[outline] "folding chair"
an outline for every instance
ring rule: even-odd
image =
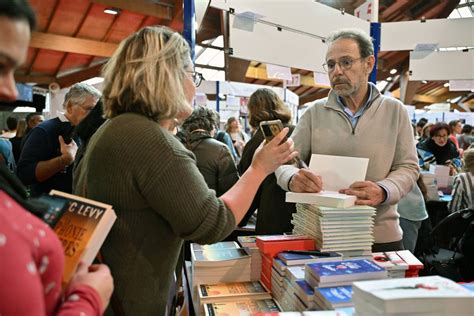
[[[440,275],[459,282],[462,278],[459,268],[464,257],[459,248],[459,243],[471,223],[474,219],[474,209],[463,209],[452,213],[439,222],[433,229],[431,234],[435,243],[436,250],[432,253],[426,254],[422,257],[425,265],[424,274],[431,275]]]

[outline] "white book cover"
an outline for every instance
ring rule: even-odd
[[[321,206],[336,207],[344,208],[349,207],[354,205],[357,198],[355,196],[343,194],[336,192],[325,191],[318,193],[306,193],[286,192],[286,202],[291,203],[299,203],[312,204]]]
[[[474,310],[474,294],[462,286],[448,279],[438,276],[392,279],[373,281],[353,282],[354,298],[358,298],[366,301],[381,310],[387,313],[400,313],[421,312],[425,310],[435,310],[438,308],[447,308],[452,305],[457,316],[461,312]]]

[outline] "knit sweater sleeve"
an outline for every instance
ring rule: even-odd
[[[397,137],[395,152],[390,172],[385,179],[377,182],[388,191],[388,200],[383,203],[388,204],[396,204],[404,196],[411,191],[419,175],[419,168],[411,124],[406,110],[400,103],[399,105],[398,118],[399,126],[396,137]],[[386,105],[389,106],[396,106],[394,105]]]
[[[236,226],[234,215],[221,200],[217,198],[214,191],[209,189],[203,177],[197,167],[192,153],[184,148],[177,140],[165,135],[167,142],[160,154],[165,164],[156,164],[151,161],[144,165],[143,172],[143,183],[142,194],[152,208],[167,220],[175,234],[186,240],[192,240],[199,243],[212,243],[220,241],[229,235]]]

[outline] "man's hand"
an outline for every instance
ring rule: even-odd
[[[357,197],[355,204],[358,205],[362,205],[377,206],[383,202],[384,202],[386,198],[386,194],[384,190],[377,184],[371,181],[359,181],[352,184],[349,189],[345,189],[338,191],[344,194],[353,195]]]
[[[76,153],[78,149],[78,147],[74,140],[71,140],[71,143],[67,144],[64,141],[63,137],[59,136],[60,149],[61,153],[61,160],[62,160],[64,164],[69,165],[73,163],[75,158]]]
[[[322,181],[321,177],[309,169],[301,169],[295,174],[294,174],[290,181],[289,186],[289,190],[292,192],[296,192],[317,193],[322,190]]]

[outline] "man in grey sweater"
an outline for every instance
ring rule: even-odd
[[[401,198],[411,190],[418,176],[419,171],[410,121],[406,110],[401,102],[393,98],[382,95],[373,84],[368,82],[368,77],[374,67],[375,61],[372,42],[369,36],[358,30],[349,29],[333,33],[327,40],[329,45],[324,66],[328,73],[332,88],[327,98],[315,101],[302,116],[292,135],[296,148],[302,159],[308,162],[312,154],[321,154],[370,158],[365,181],[356,182],[340,192],[357,196],[356,204],[370,205],[377,208],[374,231],[375,242],[372,251],[386,251],[403,249],[402,237],[396,205]],[[320,192],[324,187],[324,180],[309,169],[298,169],[294,166],[286,165],[276,170],[278,184],[287,191],[300,192]]]

